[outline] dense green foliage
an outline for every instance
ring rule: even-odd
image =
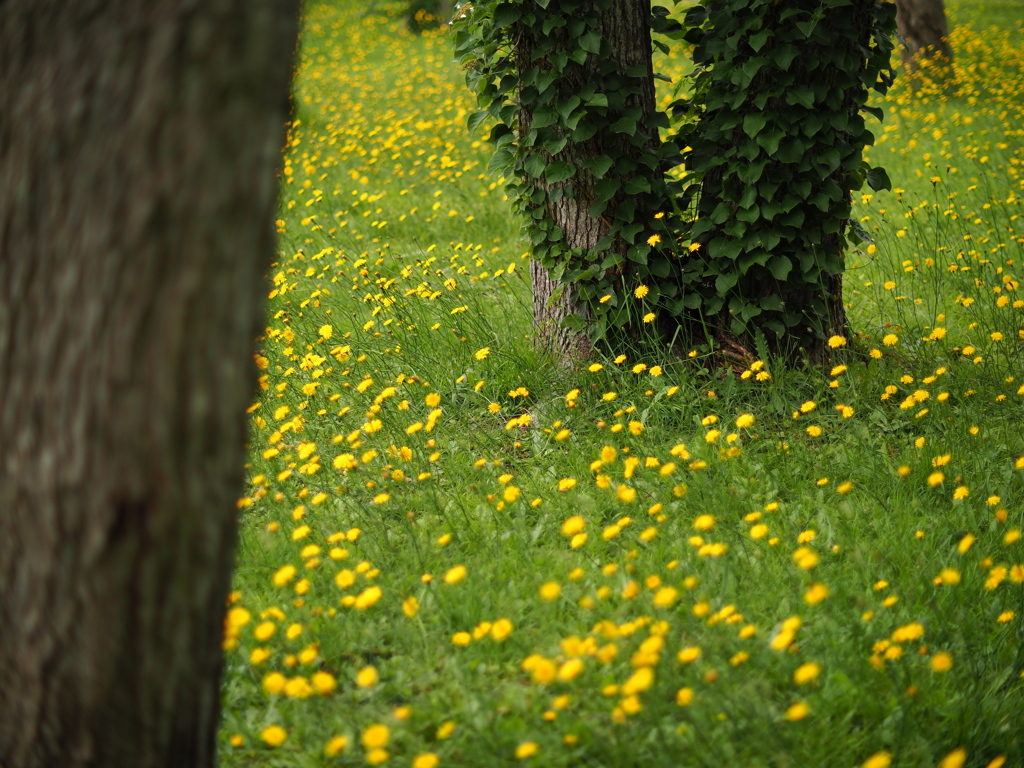
[[[699,196],[697,215],[687,235],[701,250],[686,263],[687,305],[712,318],[726,310],[730,330],[738,336],[751,334],[751,320],[768,332],[773,346],[801,344],[810,347],[844,328],[830,326],[830,306],[836,278],[844,272],[845,231],[851,223],[851,193],[867,183],[875,190],[890,187],[884,170],[868,168],[861,151],[875,141],[862,113],[882,119],[882,107],[867,105],[870,90],[885,94],[895,75],[890,65],[896,6],[872,0],[802,0],[782,4],[761,0],[706,0],[686,13],[684,39],[694,44],[693,59],[698,66],[692,98],[677,106],[686,119],[681,137],[693,148],[685,157]]]
[[[639,325],[629,296],[641,283],[652,283],[652,304],[660,303],[670,314],[681,315],[684,310],[672,204],[681,187],[665,174],[681,162],[680,149],[673,140],[658,140],[659,130],[670,127],[666,113],[655,110],[645,111],[639,100],[645,88],[650,89],[651,73],[642,64],[624,71],[618,66],[609,41],[602,36],[602,17],[614,0],[547,2],[486,0],[468,5],[454,25],[455,50],[483,109],[469,117],[470,130],[486,120],[498,120],[489,133],[496,150],[488,168],[507,177],[506,189],[514,209],[521,215],[534,257],[589,306],[594,339],[603,339],[609,329]],[[550,207],[564,196],[576,198],[592,217],[608,223],[607,232],[593,248],[569,247]],[[571,152],[573,145],[586,146],[592,139],[596,148],[585,153]]]
[[[681,25],[664,7],[654,7],[649,26],[667,40],[694,44],[690,94],[671,105],[679,129],[662,140],[658,132],[669,128],[664,112],[642,109],[636,100],[653,74],[643,65],[623,70],[603,33],[602,15],[611,11],[613,1],[552,3],[521,0],[488,0],[467,5],[454,26],[456,51],[483,110],[469,117],[470,129],[490,118],[498,121],[489,134],[497,149],[490,167],[508,177],[507,192],[523,220],[536,258],[588,305],[593,337],[603,339],[610,328],[638,329],[642,317],[631,311],[630,293],[643,284],[649,306],[656,307],[663,338],[675,339],[680,327],[721,329],[750,341],[756,328],[769,333],[772,348],[814,347],[844,327],[837,281],[842,273],[852,193],[867,181],[875,190],[888,186],[885,172],[867,167],[861,152],[874,141],[861,113],[882,117],[881,108],[866,105],[872,88],[883,95],[893,80],[890,58],[895,19],[894,5],[876,0],[810,0],[782,5],[764,0],[705,0],[688,11]],[[594,248],[567,247],[551,206],[564,196],[574,196],[611,226]],[[685,173],[675,179],[665,175],[685,160]],[[596,150],[572,153],[597,136]]]

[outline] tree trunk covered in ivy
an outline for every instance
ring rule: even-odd
[[[851,217],[851,192],[867,179],[876,188],[888,183],[879,171],[866,172],[861,149],[874,141],[863,119],[868,89],[888,67],[890,11],[874,0],[859,0],[847,5],[804,0],[783,4],[759,3],[746,14],[737,13],[742,0],[715,0],[694,13],[701,27],[695,36],[695,62],[702,68],[696,100],[703,109],[688,138],[693,148],[687,167],[701,174],[697,219],[691,232],[701,254],[688,265],[706,317],[713,318],[716,339],[727,357],[742,360],[756,356],[759,336],[771,350],[790,356],[800,351],[813,362],[827,358],[829,338],[849,335],[841,286],[845,260],[845,233]]]
[[[948,40],[948,28],[943,0],[896,0],[898,32],[905,42],[905,47],[901,47],[901,57],[905,67],[913,74],[921,70],[922,60],[929,60],[929,73],[941,79],[949,75],[953,52]]]
[[[631,177],[660,173],[659,167],[649,168],[653,150],[659,146],[658,130],[648,122],[656,110],[649,21],[651,11],[650,0],[609,0],[600,4],[600,39],[606,56],[590,55],[582,66],[569,68],[566,76],[555,81],[549,103],[557,107],[578,94],[596,86],[601,93],[610,82],[633,87],[621,104],[611,106],[615,119],[627,115],[634,128],[627,130],[586,130],[586,117],[581,121],[584,131],[559,130],[562,147],[556,151],[542,150],[544,164],[564,163],[578,170],[570,181],[550,181],[544,174],[532,181],[547,198],[535,209],[534,218],[547,214],[561,235],[561,248],[580,255],[591,263],[600,263],[613,253],[613,274],[622,277],[629,267],[627,254],[632,245],[615,228],[616,215],[626,213],[619,205],[630,199],[627,223],[652,216],[655,212],[642,196],[631,196],[624,190]],[[536,341],[564,359],[579,359],[591,352],[593,316],[584,299],[596,298],[594,286],[566,284],[565,278],[582,267],[562,258],[553,266],[535,258],[531,265]],[[570,23],[544,35],[536,25],[517,24],[514,34],[514,53],[521,94],[552,69],[552,58],[574,50],[579,41]],[[622,187],[599,212],[595,210],[595,188],[604,175],[621,179]],[[518,137],[529,137],[536,120],[530,99],[519,98]],[[595,159],[603,156],[614,158],[614,165],[606,169],[591,167]],[[570,314],[582,318],[585,324],[567,328],[565,324]]]
[[[295,0],[7,0],[0,4],[0,433],[5,436],[0,461],[0,761],[3,768],[181,768],[213,766],[219,716],[223,626],[245,453],[245,409],[255,386],[252,345],[262,319],[263,278],[273,247],[272,223],[297,17]]]

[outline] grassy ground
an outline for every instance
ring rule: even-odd
[[[222,759],[225,766],[413,765],[656,766],[991,766],[1024,764],[1024,549],[1022,404],[1024,400],[1021,188],[1024,32],[1014,3],[963,3],[950,6],[960,92],[952,97],[891,93],[871,160],[888,168],[896,190],[860,199],[856,212],[877,243],[850,256],[846,294],[857,335],[847,340],[850,358],[830,372],[791,371],[765,360],[724,379],[705,369],[701,349],[685,360],[642,358],[632,349],[576,370],[561,370],[531,349],[526,248],[486,167],[489,150],[463,127],[473,104],[441,36],[410,37],[392,5],[310,2],[306,16],[280,216],[280,257],[268,276],[268,321],[257,358],[262,389],[251,410],[250,490],[240,502],[242,526],[233,603],[227,616]],[[660,62],[677,77],[686,67],[681,57]]]

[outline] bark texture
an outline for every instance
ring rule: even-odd
[[[222,623],[236,529],[234,502],[242,482],[246,406],[256,382],[250,353],[262,314],[262,280],[273,246],[272,219],[297,20],[296,0],[6,0],[0,3],[0,430],[5,443],[0,462],[0,759],[2,768],[213,766],[219,715]]]
[[[549,159],[571,163],[579,169],[572,181],[560,183],[564,193],[560,199],[548,203],[548,212],[563,233],[565,247],[592,249],[611,231],[618,200],[614,199],[602,216],[595,218],[588,214],[598,179],[582,168],[582,161],[602,154],[631,161],[638,174],[653,172],[642,162],[650,150],[658,146],[659,137],[656,129],[650,132],[639,146],[628,137],[602,130],[585,142],[569,141],[563,150]],[[651,10],[650,0],[615,0],[602,17],[602,35],[612,48],[611,64],[615,71],[623,74],[632,67],[644,67],[648,76],[642,79],[642,91],[629,97],[627,107],[640,107],[643,118],[636,123],[643,125],[656,108],[649,21]],[[587,319],[588,314],[569,286],[552,277],[542,264],[534,260],[531,264],[535,335],[539,344],[552,350],[564,360],[580,359],[592,350],[588,330],[572,331],[562,326],[562,321],[572,313]],[[520,70],[535,65],[533,51],[536,44],[536,30],[524,26],[518,33],[515,53]],[[578,81],[561,82],[562,95],[567,96],[579,90],[591,75],[608,66],[609,60],[591,56]],[[530,129],[531,116],[527,108],[520,112],[520,136],[526,135]],[[611,249],[624,255],[630,245],[620,238],[615,238]],[[638,205],[637,218],[645,214]]]
[[[948,30],[943,0],[897,0],[897,30],[907,45],[901,48],[901,57],[905,67],[914,72],[920,71],[922,58],[932,60],[936,66],[930,67],[934,72],[947,73],[953,57],[953,52],[948,40]]]

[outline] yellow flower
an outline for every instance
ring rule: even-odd
[[[622,685],[621,692],[622,696],[630,696],[646,690],[651,687],[654,681],[654,675],[653,670],[649,667],[641,667]]]
[[[412,768],[435,768],[440,762],[440,758],[434,753],[427,752],[419,755],[412,761]]]
[[[897,628],[892,634],[891,638],[893,642],[904,643],[919,640],[924,636],[925,631],[923,625],[917,622],[914,622]]]
[[[932,671],[942,673],[940,672],[945,672],[952,668],[953,664],[953,660],[950,654],[946,652],[940,651],[932,656],[930,663]]]
[[[546,601],[552,601],[558,598],[561,593],[561,587],[558,582],[550,581],[543,584],[540,588],[539,593],[542,599]]]
[[[801,665],[795,672],[793,676],[795,684],[805,684],[817,678],[820,673],[820,665],[813,662]]]
[[[712,515],[706,514],[701,514],[693,521],[693,527],[697,530],[707,531],[712,529],[715,524],[715,519]]]
[[[273,578],[273,582],[275,586],[284,586],[296,575],[296,568],[292,565],[288,564],[278,569]]]
[[[348,739],[341,734],[330,739],[325,746],[324,750],[325,756],[332,757],[336,755],[346,747],[348,743]]]
[[[788,708],[785,713],[785,718],[790,721],[798,721],[804,719],[809,712],[809,706],[804,702],[797,702]]]
[[[895,334],[888,334],[883,337],[882,342],[885,346],[893,346],[897,344],[899,340]]]
[[[657,246],[661,242],[661,238],[659,234],[654,234],[647,239],[647,244],[652,247]]]
[[[364,688],[371,687],[377,683],[379,678],[377,670],[374,666],[367,666],[360,670],[356,676],[356,682],[358,686]]]
[[[649,289],[645,284],[641,284],[634,290],[634,294],[637,299],[641,299],[648,295]]]
[[[827,598],[829,594],[828,588],[824,585],[819,583],[815,583],[810,586],[804,596],[804,600],[810,605],[818,604]]]
[[[837,335],[833,335],[828,339],[827,343],[829,347],[834,349],[847,345],[847,340],[845,337]]]
[[[265,728],[261,733],[261,739],[270,746],[275,747],[279,746],[285,742],[287,738],[287,732],[281,727],[277,725],[272,725]]]
[[[451,642],[457,646],[464,647],[470,643],[472,639],[471,635],[467,632],[456,632],[452,637]]]
[[[962,748],[958,748],[946,756],[940,763],[938,768],[962,768],[967,755],[966,749]]]
[[[490,348],[485,346],[474,353],[475,360],[481,361],[485,359],[490,353]]]
[[[672,587],[665,586],[660,588],[655,594],[653,601],[655,606],[660,607],[670,607],[678,598],[678,590]]]
[[[499,618],[491,627],[490,632],[492,639],[498,642],[505,640],[512,632],[514,627],[511,621],[506,618]]]
[[[584,662],[579,658],[568,660],[559,667],[557,674],[558,679],[565,682],[571,681],[579,675],[584,670]]]
[[[353,604],[356,609],[363,610],[370,607],[380,600],[382,593],[381,589],[375,586],[371,586],[366,589],[356,597]]]
[[[739,416],[736,420],[735,424],[737,428],[746,428],[752,426],[755,422],[755,417],[751,414],[747,413]]]
[[[271,672],[266,675],[262,682],[264,690],[269,694],[280,694],[285,688],[287,681],[283,674],[276,672]]]
[[[818,563],[820,558],[818,554],[808,547],[799,547],[793,554],[793,558],[799,567],[805,570],[809,570],[815,567]]]
[[[881,751],[870,757],[864,762],[862,768],[889,768],[892,762],[890,753],[885,751]]]
[[[650,312],[645,314],[642,319],[643,323],[652,323],[656,316],[655,312]]]
[[[563,536],[570,537],[582,531],[585,526],[585,520],[582,516],[576,515],[565,520],[562,525],[561,530]]]
[[[515,751],[516,758],[521,759],[525,759],[535,754],[538,750],[538,745],[534,742],[523,742],[518,745]]]
[[[332,692],[337,687],[337,682],[333,675],[327,672],[319,671],[312,675],[311,681],[313,686],[319,694],[326,695]]]
[[[682,663],[691,663],[700,657],[701,653],[701,649],[698,647],[687,647],[679,651],[676,658]]]
[[[688,706],[692,703],[694,696],[694,692],[692,688],[685,687],[678,690],[676,696],[676,703],[680,706]]]
[[[449,585],[457,583],[463,580],[468,572],[464,565],[457,565],[447,571],[444,577],[444,582]]]
[[[365,729],[361,736],[361,742],[367,750],[377,749],[385,747],[389,741],[390,733],[388,727],[382,724],[373,724]]]

